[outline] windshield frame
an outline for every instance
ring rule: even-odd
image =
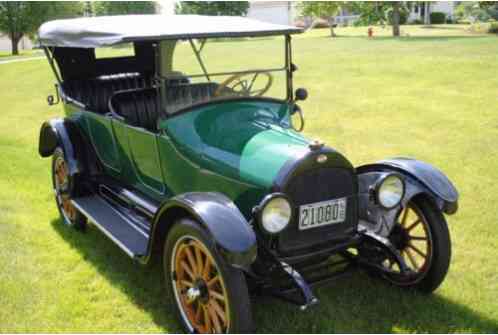
[[[186,39],[182,39],[188,41],[196,57],[198,63],[203,73],[185,74],[177,74],[170,72],[167,76],[163,75],[167,70],[172,71],[171,67],[175,45],[180,40],[168,41],[173,43],[166,46],[159,42],[156,54],[156,82],[158,86],[162,109],[162,115],[167,118],[175,115],[177,111],[173,112],[168,112],[168,102],[164,93],[166,81],[185,78],[206,78],[208,82],[211,82],[211,77],[232,75],[255,74],[261,72],[285,72],[286,90],[284,99],[262,96],[242,96],[222,97],[199,103],[192,104],[190,107],[183,108],[188,110],[191,107],[196,107],[207,103],[229,101],[236,99],[255,99],[272,100],[290,104],[293,100],[293,71],[296,69],[292,62],[291,34],[284,34],[284,65],[280,67],[251,69],[247,70],[209,73],[202,58],[201,52],[206,43],[207,39],[201,39],[198,47],[192,38]],[[170,68],[164,70],[165,56]]]

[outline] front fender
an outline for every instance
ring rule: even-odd
[[[359,213],[360,219],[370,223],[374,231],[382,236],[386,236],[394,224],[399,211],[414,197],[420,194],[424,194],[433,200],[440,210],[450,215],[456,213],[458,209],[458,192],[447,176],[434,167],[426,163],[414,159],[404,158],[393,158],[384,160],[371,164],[361,166],[356,169],[358,175],[359,185],[359,200],[360,204]],[[396,172],[404,176],[405,180],[406,190],[405,194],[400,206],[390,210],[386,210],[375,204],[370,197],[370,187],[387,172]]]
[[[177,218],[170,213],[176,212],[180,209],[196,219],[209,233],[214,240],[220,254],[227,262],[233,266],[241,268],[247,268],[256,258],[257,252],[256,235],[249,224],[239,210],[231,200],[222,194],[213,192],[193,192],[179,195],[172,198],[163,203],[153,219],[153,236],[152,241],[156,240],[154,237],[158,231],[161,224],[171,226]],[[163,217],[167,219],[162,221]]]

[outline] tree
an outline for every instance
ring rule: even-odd
[[[400,2],[395,0],[392,4],[392,26],[393,36],[395,37],[399,37],[400,35]]]
[[[487,21],[491,19],[498,20],[498,2],[490,1],[483,1],[479,2],[463,2],[456,7],[455,14],[459,19],[466,19],[472,22],[478,21],[483,22]]]
[[[137,14],[154,14],[156,11],[155,3],[152,1],[98,1],[93,4],[93,11],[97,16],[108,15],[114,15]]]
[[[301,14],[304,16],[309,16],[315,19],[320,18],[328,21],[330,28],[331,37],[335,37],[334,27],[335,23],[334,20],[337,15],[341,9],[346,4],[345,2],[331,1],[304,1],[300,3]]]
[[[11,41],[12,47],[12,55],[19,55],[18,45],[20,40],[26,35],[30,36],[34,34],[40,25],[44,22],[51,19],[64,18],[78,16],[83,13],[83,7],[81,2],[55,2],[50,1],[44,2],[38,1],[34,2],[12,1],[4,2],[0,1],[0,31],[6,33]]]
[[[410,4],[406,2],[395,1],[375,2],[357,2],[353,5],[352,10],[360,14],[360,22],[361,22],[367,25],[376,24],[384,24],[385,21],[392,25],[393,36],[400,36],[400,25],[403,23],[401,18],[407,16],[408,14]]]
[[[178,3],[177,4],[175,10],[176,14],[191,14],[206,15],[217,16],[221,15],[234,16],[246,16],[249,6],[249,2],[245,1],[183,1]]]

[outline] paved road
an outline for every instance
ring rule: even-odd
[[[28,61],[44,59],[46,57],[41,56],[38,56],[34,57],[25,57],[14,59],[0,60],[0,65],[2,64],[6,64],[18,62]]]

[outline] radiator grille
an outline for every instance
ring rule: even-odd
[[[357,182],[356,177],[351,170],[340,168],[316,168],[318,169],[309,170],[293,178],[286,186],[284,191],[290,198],[295,206],[294,211],[294,216],[289,227],[280,234],[279,239],[279,250],[284,253],[290,253],[324,243],[328,241],[344,238],[349,235],[354,231],[357,223]],[[347,197],[347,203],[346,220],[341,223],[324,226],[302,231],[298,229],[299,206],[307,204],[339,198]]]

